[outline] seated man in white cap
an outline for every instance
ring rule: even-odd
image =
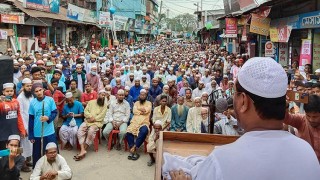
[[[98,99],[89,101],[84,111],[84,114],[85,120],[81,125],[79,128],[77,136],[78,136],[78,140],[81,147],[81,152],[73,158],[77,161],[78,161],[84,158],[87,152],[86,149],[92,144],[98,130],[102,127],[104,118],[108,109],[105,97],[106,95],[106,91],[104,90],[100,90],[99,92]]]
[[[285,117],[286,109],[287,75],[281,66],[274,59],[270,58],[256,57],[248,60],[239,71],[235,83],[234,105],[236,117],[241,126],[246,133],[239,138],[236,142],[222,146],[216,149],[203,161],[194,166],[190,169],[189,174],[193,180],[212,179],[222,179],[226,180],[239,179],[264,179],[283,180],[288,178],[298,180],[303,179],[314,180],[318,180],[320,176],[320,168],[318,160],[311,146],[305,141],[283,130],[283,121]],[[174,176],[173,180],[191,178],[186,176],[185,172],[179,171],[180,167],[178,166],[171,169],[178,170],[170,173]],[[250,173],[242,173],[251,169]],[[172,163],[175,158],[170,158]]]
[[[25,162],[25,158],[24,157],[20,155],[20,151],[19,153],[18,150],[20,142],[20,136],[18,135],[10,135],[7,139],[6,145],[6,149],[8,149],[10,154],[7,156],[1,157],[0,160],[0,179],[3,180],[19,180],[20,172]]]
[[[157,145],[158,140],[160,136],[160,131],[162,131],[162,121],[158,120],[154,122],[152,130],[150,135],[149,135],[147,147],[147,152],[148,152],[150,157],[150,161],[146,164],[149,166],[152,166],[155,162],[155,157]]]
[[[129,86],[130,88],[134,86],[135,85],[134,76],[134,75],[131,71],[128,77],[128,79],[125,83],[125,86]]]
[[[193,99],[197,97],[201,97],[203,92],[207,91],[205,89],[205,85],[201,80],[198,84],[198,87],[194,89],[192,93],[192,97]]]
[[[110,104],[109,108],[104,119],[104,123],[106,123],[106,127],[103,131],[103,136],[108,140],[109,135],[111,131],[115,129],[120,131],[119,136],[119,141],[117,141],[117,145],[116,146],[117,150],[121,150],[121,145],[126,133],[127,128],[127,124],[129,120],[130,116],[130,106],[128,102],[124,100],[125,94],[124,90],[120,89],[117,93],[117,100]]]
[[[141,84],[140,82],[141,86],[145,86],[146,85],[150,86],[150,81],[147,81],[147,76],[146,75],[142,75],[141,80]]]
[[[63,108],[62,113],[62,118],[64,119],[63,124],[60,129],[59,134],[60,140],[62,141],[61,146],[62,149],[66,149],[70,150],[77,145],[77,132],[82,122],[82,119],[84,115],[84,109],[80,101],[75,100],[72,93],[68,92],[67,94],[66,92],[66,103]]]
[[[200,97],[196,97],[194,100],[194,104],[195,106],[189,109],[186,124],[186,128],[187,132],[192,133],[201,133],[201,126],[202,118],[201,116],[202,102]]]
[[[8,136],[12,135],[13,134],[19,134],[24,138],[26,135],[26,131],[24,125],[23,120],[21,116],[19,103],[17,99],[13,98],[14,92],[14,84],[12,83],[4,83],[3,86],[2,96],[0,96],[0,118],[1,122],[0,129],[0,150],[5,149]]]
[[[128,157],[129,160],[135,160],[139,159],[140,155],[136,152],[139,147],[143,144],[148,134],[149,130],[150,121],[149,121],[152,108],[152,103],[146,100],[147,96],[147,94],[146,90],[142,89],[140,92],[139,100],[134,104],[133,113],[134,114],[129,126],[128,125],[127,132],[127,139],[129,146],[130,150],[130,154]],[[135,141],[135,137],[137,137],[136,139]]]
[[[44,179],[45,180],[67,180],[72,178],[72,172],[70,168],[65,159],[59,154],[57,154],[58,148],[57,150],[57,145],[54,143],[48,143],[45,149],[45,155],[38,160],[32,174],[31,173],[30,180],[36,180],[40,179],[40,180]]]
[[[143,88],[140,84],[140,79],[136,78],[135,81],[135,85],[130,88],[130,94],[133,98],[133,101],[136,102],[138,100],[141,88],[142,90]]]

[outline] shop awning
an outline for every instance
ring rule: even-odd
[[[67,18],[67,9],[60,6],[60,13],[58,14],[51,13],[34,10],[25,8],[21,2],[13,0],[8,0],[8,1],[13,3],[14,6],[22,11],[28,15],[35,18],[47,18],[56,20],[67,21],[81,23]]]

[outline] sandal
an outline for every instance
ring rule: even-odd
[[[138,160],[140,156],[139,154],[135,153],[134,155],[133,153],[132,160],[134,161]]]
[[[130,155],[128,157],[129,160],[132,160],[133,156],[133,154],[131,152]]]
[[[151,167],[152,166],[155,164],[155,161],[151,160],[147,163],[147,166]]]
[[[81,156],[77,156],[73,159],[76,161],[81,161],[84,157],[85,159],[85,154]]]

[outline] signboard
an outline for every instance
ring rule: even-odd
[[[252,14],[252,16],[250,28],[250,32],[266,36],[269,36],[270,23],[271,19],[270,18],[266,18],[259,16],[256,14]]]
[[[315,70],[320,68],[320,33],[314,33],[313,46],[313,61],[312,66],[314,70],[315,68]]]
[[[85,9],[84,14],[84,16],[83,21],[87,22],[96,23],[96,15],[95,11]]]
[[[0,30],[0,39],[7,40],[8,35],[7,31],[4,30]]]
[[[116,31],[120,31],[125,30],[126,24],[128,20],[128,18],[123,16],[115,15],[113,17],[114,23],[114,27]]]
[[[237,19],[235,18],[226,18],[226,26],[225,37],[232,38],[238,37],[237,36]]]
[[[301,29],[306,28],[315,28],[320,27],[320,20],[319,22],[320,16],[320,11],[316,11],[316,12],[307,13],[299,15],[300,16],[299,20],[299,24]]]
[[[110,14],[111,13],[107,12],[100,11],[99,14],[99,25],[102,27],[110,27],[111,25]]]
[[[268,41],[265,43],[265,57],[274,57],[275,55],[275,47],[273,43],[274,42]]]
[[[58,14],[59,13],[60,1],[61,0],[23,0],[23,3],[24,7],[35,10],[49,12]]]
[[[241,41],[247,41],[248,37],[247,39],[247,26],[245,25],[244,24],[242,32]]]
[[[78,21],[83,21],[84,19],[85,9],[79,7],[69,3],[68,5],[67,16],[70,20],[71,19]]]
[[[276,28],[274,27],[270,28],[270,37],[272,42],[288,42],[289,40],[292,29],[292,26],[284,26]]]
[[[279,43],[279,63],[283,66],[284,66],[288,65],[289,55],[288,47],[288,43]]]
[[[6,14],[1,14],[0,17],[0,22],[3,23],[18,24],[25,24],[24,17],[24,15],[20,15]]]
[[[300,59],[299,66],[302,67],[300,66],[304,67],[305,64],[311,64],[311,40],[307,39],[303,39],[302,42],[301,48]]]

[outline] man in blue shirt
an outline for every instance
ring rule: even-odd
[[[45,148],[48,143],[53,142],[57,144],[53,121],[56,117],[58,112],[53,98],[44,95],[44,89],[41,83],[36,83],[32,85],[32,90],[34,93],[36,98],[35,98],[30,102],[29,113],[29,124],[28,129],[29,135],[29,139],[33,145],[33,169],[36,163],[42,156],[41,152],[44,152]],[[41,145],[41,137],[43,137],[43,148]]]
[[[140,90],[144,88],[140,85],[140,81],[137,77],[135,80],[135,84],[132,88],[131,86],[130,93],[128,93],[132,96],[133,100],[133,102],[136,102],[137,101],[140,94]]]
[[[76,147],[77,143],[77,133],[78,129],[83,121],[82,119],[84,115],[84,109],[81,102],[74,100],[74,98],[72,92],[68,92],[67,94],[66,92],[66,103],[68,104],[65,104],[62,112],[62,117],[64,120],[62,127],[61,127],[59,132],[59,136],[62,142],[61,146],[63,146],[60,148],[65,149],[72,150],[73,147]]]
[[[152,96],[153,100],[155,100],[157,96],[161,94],[162,93],[162,89],[158,84],[158,78],[153,78],[152,81],[152,85],[149,90],[149,94]]]

